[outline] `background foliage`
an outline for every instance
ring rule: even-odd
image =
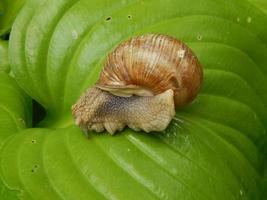
[[[266,176],[267,82],[267,15],[264,1],[224,0],[100,0],[96,1],[80,0],[28,0],[17,16],[17,11],[22,7],[23,1],[1,1],[0,6],[0,34],[3,39],[9,39],[7,34],[15,18],[9,41],[0,41],[0,119],[0,172],[1,176],[0,189],[0,199],[52,199],[143,199],[264,199],[266,195]],[[73,124],[70,112],[70,107],[84,90],[95,83],[107,54],[117,45],[128,38],[143,33],[159,33],[168,34],[182,40],[197,54],[204,69],[204,84],[198,97],[192,104],[176,112],[176,116],[166,131],[160,134],[151,134],[137,133],[127,129],[112,137],[106,134],[90,133],[88,138]],[[46,117],[37,125],[32,128],[32,98],[46,109]],[[12,70],[8,75],[10,65]]]

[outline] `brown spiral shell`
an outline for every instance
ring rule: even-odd
[[[103,90],[109,91],[118,96],[130,96],[134,94],[141,96],[150,96],[159,94],[169,89],[174,90],[174,101],[176,107],[180,107],[193,100],[197,94],[202,82],[203,76],[202,68],[197,58],[189,47],[180,41],[170,36],[157,34],[148,34],[134,37],[120,44],[113,52],[109,54],[96,86]]]
[[[203,77],[202,68],[193,52],[182,42],[166,35],[150,34],[130,38],[129,40],[120,44],[113,52],[109,54],[99,79],[95,86],[86,90],[79,99],[72,107],[72,113],[76,123],[80,128],[86,132],[92,130],[99,132],[107,130],[111,135],[127,126],[136,131],[142,130],[146,132],[160,132],[166,129],[167,126],[175,115],[175,107],[180,107],[193,100],[197,94],[202,82]]]

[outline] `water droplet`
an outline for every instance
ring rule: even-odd
[[[73,30],[72,32],[72,36],[74,40],[78,39],[78,35],[79,36],[76,30]]]
[[[247,23],[251,23],[252,19],[250,16],[248,17],[247,18]]]
[[[178,57],[182,59],[184,58],[185,54],[186,51],[184,50],[179,50],[178,53]]]
[[[240,18],[238,16],[236,19],[238,23],[240,22]]]
[[[202,40],[203,36],[202,35],[198,35],[197,38],[197,40],[200,40],[198,41]]]

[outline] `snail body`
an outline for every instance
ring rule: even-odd
[[[96,87],[94,87],[87,90],[73,110],[78,117],[76,117],[75,123],[79,125],[85,133],[88,130],[94,130],[101,133],[105,128],[109,133],[114,134],[117,130],[121,131],[126,125],[136,131],[143,130],[147,132],[154,131],[163,131],[167,126],[175,114],[173,95],[173,91],[170,89],[156,96],[146,96],[140,97],[136,96],[126,97],[127,98],[114,95],[106,91],[103,91]]]
[[[93,130],[100,132],[106,130],[112,134],[118,130],[122,130],[126,125],[135,130],[143,130],[147,132],[154,131],[163,131],[167,126],[175,114],[175,108],[179,108],[192,101],[196,96],[202,82],[202,69],[194,53],[182,42],[166,35],[148,34],[129,39],[118,46],[113,52],[109,54],[99,79],[94,87],[86,91],[72,108],[72,112],[76,122],[84,131]]]

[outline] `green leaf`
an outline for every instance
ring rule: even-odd
[[[31,102],[24,92],[19,88],[14,79],[10,77],[4,72],[0,72],[0,131],[0,148],[5,141],[5,140],[15,133],[31,125]],[[0,199],[6,200],[10,200],[17,199],[17,192],[11,190],[7,188],[2,180],[0,180]]]
[[[12,191],[6,188],[1,180],[0,181],[0,192],[1,190],[0,195],[1,199],[6,200],[15,200],[19,199],[17,197],[17,193],[14,191]]]
[[[17,84],[14,79],[4,72],[0,72],[0,92],[1,90],[0,97],[0,132],[1,130],[0,139],[0,147],[6,138],[7,138],[11,135],[21,130],[31,126],[31,100],[21,89]]]
[[[265,0],[249,0],[250,2],[263,11],[267,14],[267,1]]]
[[[56,199],[191,199],[264,199],[264,175],[267,151],[266,147],[267,111],[267,35],[267,16],[252,4],[242,0],[192,0],[188,2],[180,0],[100,0],[96,1],[80,0],[29,0],[24,6],[14,24],[10,37],[9,58],[16,81],[30,96],[44,106],[47,112],[45,119],[36,128],[13,130],[8,136],[3,136],[5,140],[0,155],[0,174],[8,189],[19,191],[19,199]],[[166,131],[160,134],[149,134],[134,132],[128,129],[114,136],[90,133],[88,139],[73,123],[70,108],[84,90],[95,83],[108,53],[121,42],[135,35],[150,32],[168,34],[184,41],[197,55],[204,68],[204,84],[196,100],[190,105],[176,111],[176,115]],[[18,104],[22,99],[12,97],[0,98],[3,105],[7,105],[7,111],[14,113],[25,113],[26,104]],[[3,127],[14,128],[14,123]],[[22,119],[30,119],[29,114]],[[19,102],[13,105],[13,99]]]
[[[1,0],[0,5],[0,36],[1,36],[8,33],[9,32],[16,17],[19,11],[24,4],[26,0],[11,0],[13,1],[7,0]]]
[[[0,39],[0,71],[1,71],[9,72],[10,71],[10,67],[8,61],[8,42],[4,41]]]

